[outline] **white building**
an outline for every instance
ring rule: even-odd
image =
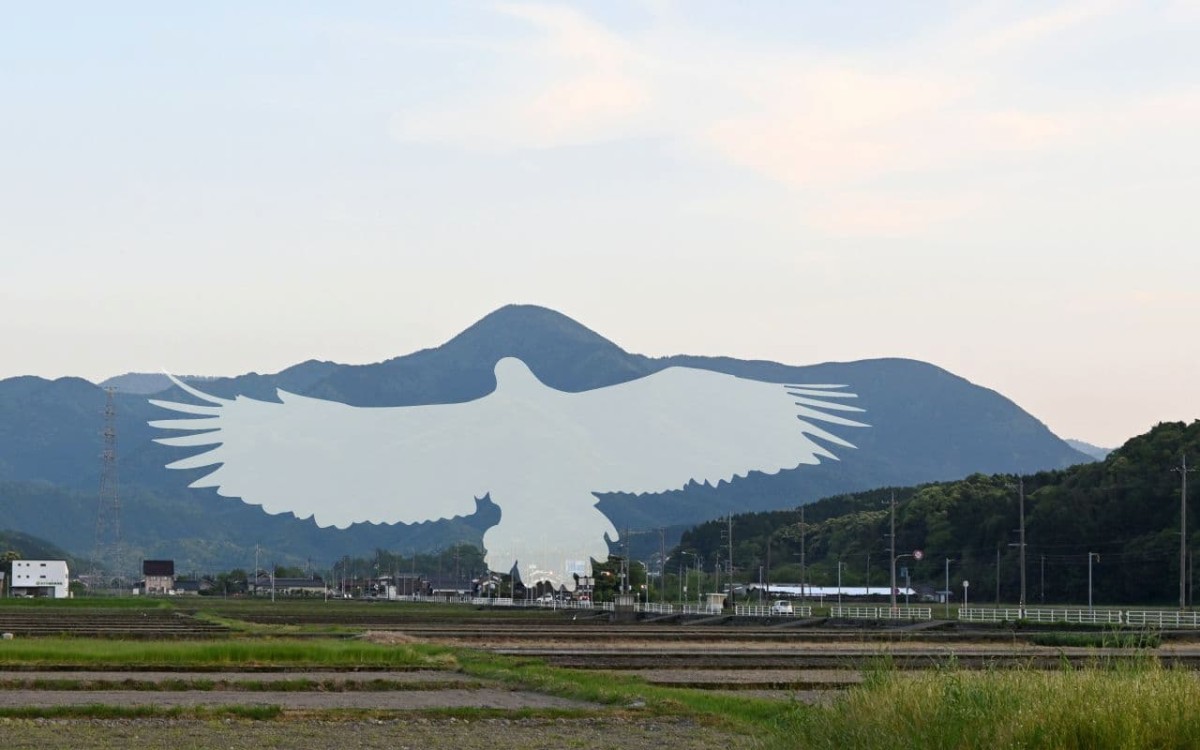
[[[69,598],[69,570],[65,560],[14,560],[12,564],[11,594],[15,596],[28,596],[58,598]]]

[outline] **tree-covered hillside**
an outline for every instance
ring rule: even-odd
[[[806,506],[803,526],[799,509],[733,517],[733,552],[735,575],[741,581],[756,581],[767,559],[770,539],[771,580],[799,582],[802,530],[808,583],[834,586],[840,559],[843,585],[866,584],[869,565],[871,586],[887,586],[889,578],[889,498],[896,494],[896,549],[899,567],[908,567],[913,583],[943,589],[946,561],[950,559],[951,585],[956,600],[961,594],[961,581],[968,580],[973,601],[1016,601],[1019,596],[1019,479],[1016,475],[974,475],[960,481],[835,496]],[[1105,461],[1024,476],[1027,559],[1027,602],[1086,602],[1089,552],[1093,555],[1094,597],[1097,602],[1178,602],[1181,472],[1177,471],[1183,455],[1200,466],[1200,423],[1164,423],[1113,452]],[[697,554],[711,571],[715,559],[728,560],[727,523],[714,520],[686,533],[672,557],[692,564]],[[1196,510],[1189,511],[1188,548],[1198,550]],[[1200,479],[1194,474],[1189,504],[1194,508],[1200,491]],[[921,549],[924,560],[906,557]]]
[[[32,535],[8,529],[0,529],[0,556],[13,559],[42,560],[66,560],[73,570],[80,570],[86,567],[86,561],[71,554],[48,541]]]

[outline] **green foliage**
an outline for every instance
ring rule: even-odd
[[[1163,423],[1110,454],[1105,461],[1022,477],[1026,494],[1027,600],[1030,604],[1087,601],[1088,551],[1101,555],[1093,567],[1094,600],[1098,603],[1168,603],[1178,599],[1180,474],[1172,471],[1184,453],[1200,465],[1200,424]],[[995,597],[997,577],[1002,601],[1015,602],[1019,592],[1019,506],[1016,475],[973,475],[963,480],[835,496],[805,506],[805,544],[808,583],[831,586],[836,579],[838,559],[845,563],[842,579],[846,586],[866,586],[869,562],[871,586],[888,586],[889,498],[894,490],[897,501],[896,550],[899,556],[922,550],[925,560],[902,559],[898,565],[909,568],[913,583],[943,589],[946,558],[951,562],[951,588],[957,596],[962,579],[971,580],[972,601],[989,602]],[[800,515],[799,509],[734,516],[735,567],[743,572],[741,581],[756,581],[758,568],[770,557],[772,581],[799,581]],[[690,549],[710,561],[719,550],[725,556],[724,521],[713,521],[685,533],[673,556]],[[1189,540],[1200,542],[1195,525],[1188,529]]]
[[[386,646],[358,641],[273,639],[269,640],[183,641],[134,641],[40,638],[6,641],[0,649],[0,666],[79,667],[221,667],[263,665],[307,667],[435,667],[442,662],[411,645]]]

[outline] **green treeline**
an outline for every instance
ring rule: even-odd
[[[908,569],[913,585],[941,591],[949,558],[950,586],[958,602],[963,579],[969,580],[971,602],[1014,601],[1019,598],[1019,478],[1014,475],[973,475],[964,480],[835,496],[804,506],[804,524],[799,509],[733,516],[733,571],[736,581],[800,582],[802,535],[808,584],[835,586],[840,559],[844,586],[889,585],[889,497],[896,495],[896,555],[922,550],[924,560],[902,557],[896,567]],[[1021,477],[1025,491],[1027,603],[1086,603],[1088,594],[1088,555],[1093,552],[1093,592],[1095,603],[1170,603],[1179,601],[1181,456],[1200,469],[1200,423],[1164,423],[1113,452],[1105,461]],[[705,523],[686,533],[668,561],[668,570],[680,563],[694,567],[697,556],[711,575],[716,560],[728,576],[728,524],[721,520]],[[1200,472],[1191,474],[1188,532],[1189,603],[1191,591],[1191,553],[1198,549]]]

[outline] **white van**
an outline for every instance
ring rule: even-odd
[[[770,611],[772,615],[794,615],[794,610],[792,602],[788,600],[777,600],[772,603]]]

